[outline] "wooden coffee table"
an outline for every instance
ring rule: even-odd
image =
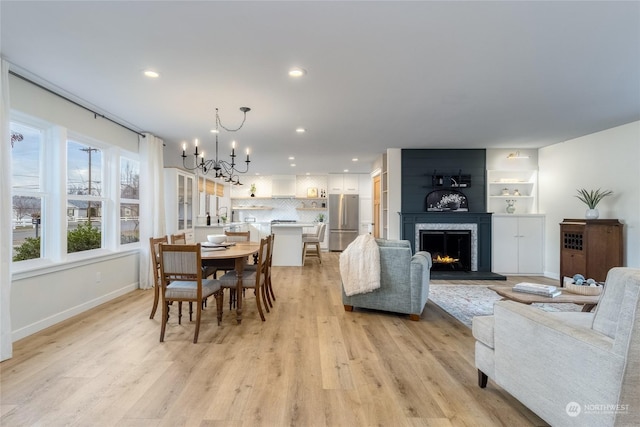
[[[582,312],[589,312],[593,310],[599,301],[600,295],[593,296],[589,296],[570,293],[562,288],[557,288],[562,291],[562,294],[556,297],[549,297],[533,294],[513,291],[511,286],[489,286],[488,288],[504,298],[503,299],[510,300],[525,304],[540,303],[575,303],[573,304],[583,305]]]

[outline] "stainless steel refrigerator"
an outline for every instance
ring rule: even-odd
[[[329,196],[329,251],[342,251],[359,235],[359,196],[348,194],[333,194]]]

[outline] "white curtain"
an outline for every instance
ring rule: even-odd
[[[12,175],[11,168],[11,143],[9,114],[10,110],[9,87],[9,63],[2,59],[1,66],[1,79],[0,94],[1,98],[0,111],[1,144],[0,153],[0,237],[0,361],[12,358],[12,332],[10,307],[11,285],[12,230],[11,219],[12,215],[11,180]]]
[[[140,172],[140,185],[141,189],[140,200],[140,241],[141,245],[140,256],[140,288],[145,289],[153,288],[154,278],[149,257],[150,253],[149,238],[158,237],[165,235],[164,186],[163,141],[148,132],[145,137],[139,136],[139,150],[141,163]]]

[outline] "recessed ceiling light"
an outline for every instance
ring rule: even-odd
[[[290,165],[291,167],[295,167],[297,165],[295,163],[291,163]]]
[[[301,127],[297,127],[299,128],[296,128],[296,132],[299,133],[305,133],[306,131],[306,129]]]
[[[291,156],[287,158],[289,159],[287,160],[293,160],[296,158],[292,156]]]
[[[290,69],[288,73],[290,77],[301,77],[305,75],[306,74],[306,70],[303,69],[298,67],[293,67],[295,68]]]
[[[219,133],[219,130],[217,129],[211,129],[211,131],[209,132],[214,133]]]
[[[157,78],[159,77],[159,73],[155,71],[151,70],[146,70],[143,72],[146,77],[153,78]]]
[[[350,171],[348,169],[344,169],[343,173],[344,171],[346,173]]]
[[[358,160],[358,158],[352,158],[353,163],[354,162],[357,162]]]

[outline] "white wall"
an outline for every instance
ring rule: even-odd
[[[624,266],[640,268],[640,121],[606,130],[543,148],[539,149],[539,211],[546,214],[545,259],[545,276],[559,279],[559,223],[566,218],[584,218],[586,206],[575,197],[577,189],[610,189],[615,193],[603,199],[598,206],[601,219],[618,218],[624,225]]]
[[[139,254],[137,249],[124,252],[115,252],[69,263],[59,264],[40,265],[38,269],[14,274],[12,278],[10,307],[12,323],[12,337],[14,341],[43,329],[132,290],[138,288],[139,272]],[[10,77],[11,108],[28,115],[61,125],[81,134],[122,148],[135,153],[139,152],[137,135],[121,127],[101,118],[96,119],[91,113],[16,77]]]

